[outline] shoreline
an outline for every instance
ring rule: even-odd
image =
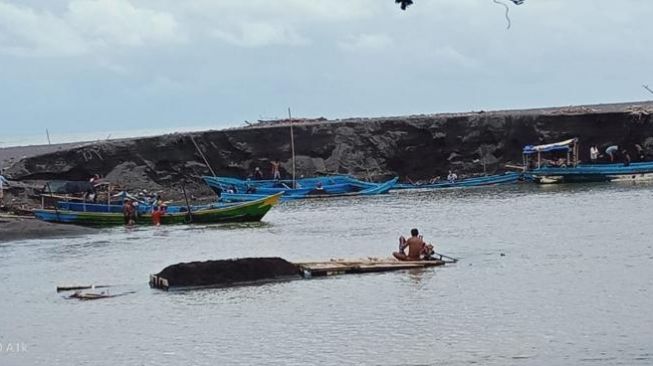
[[[0,215],[0,243],[4,243],[23,240],[42,238],[62,238],[79,236],[97,233],[98,229],[91,228],[74,225],[55,224],[42,221],[32,217],[28,217],[8,215]]]

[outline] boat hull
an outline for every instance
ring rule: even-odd
[[[452,182],[446,181],[442,181],[430,184],[398,184],[393,187],[392,190],[411,189],[430,189],[453,188],[465,188],[483,186],[505,184],[514,184],[522,179],[522,173],[509,172],[504,174],[470,178]]]
[[[642,163],[636,163],[626,166],[622,164],[605,164],[583,165],[568,168],[560,167],[551,168],[547,167],[531,170],[524,174],[529,177],[534,181],[541,184],[574,183],[608,182],[629,181],[653,181],[653,162],[644,162]]]
[[[325,188],[321,189],[314,188],[306,192],[299,194],[284,194],[280,197],[282,201],[305,199],[327,198],[340,197],[363,196],[368,196],[388,193],[397,182],[398,178],[394,178],[383,183],[373,184],[368,184],[368,188],[362,188],[358,190],[345,192],[336,192],[330,191]],[[246,202],[254,199],[258,199],[262,196],[258,193],[221,193],[221,200],[224,202]]]
[[[228,222],[237,222],[260,221],[271,208],[280,201],[280,193],[249,202],[240,203],[218,208],[209,208],[194,210],[189,214],[188,212],[167,213],[161,216],[160,225],[186,224],[190,223],[197,224],[206,224]],[[105,212],[85,212],[66,210],[37,209],[32,212],[39,219],[49,222],[90,226],[112,226],[125,225],[123,213]],[[152,215],[149,213],[136,215],[136,225],[153,225]]]
[[[364,182],[348,176],[333,176],[325,177],[303,178],[295,181],[295,188],[290,188],[294,185],[292,181],[282,180],[277,181],[263,180],[241,180],[236,178],[203,176],[202,178],[209,187],[216,191],[224,192],[235,187],[236,193],[243,193],[253,188],[256,194],[271,194],[282,193],[286,196],[300,196],[310,194],[314,194],[316,189],[318,189],[326,194],[337,194],[361,191],[378,186],[378,183]]]

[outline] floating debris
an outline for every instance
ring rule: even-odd
[[[135,293],[135,291],[132,291],[115,294],[111,294],[107,291],[103,291],[99,293],[91,292],[74,291],[74,293],[66,297],[68,299],[90,300],[94,300],[117,297]]]
[[[106,288],[111,286],[108,285],[79,285],[75,286],[57,286],[56,291],[58,292],[73,291],[89,289],[102,288]]]

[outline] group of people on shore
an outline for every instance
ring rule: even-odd
[[[124,219],[124,224],[127,226],[132,226],[136,224],[137,218],[139,214],[139,208],[140,204],[138,200],[130,199],[126,199],[123,204],[122,211]],[[161,222],[161,218],[166,214],[167,210],[167,204],[161,200],[160,196],[155,203],[151,203],[151,216],[152,224],[156,226],[160,226]]]
[[[281,175],[280,171],[281,165],[280,161],[278,158],[270,162],[271,168],[271,173],[270,177],[274,180],[281,180]],[[261,180],[265,179],[264,175],[260,168],[261,167],[256,166],[250,178],[254,180]]]
[[[618,145],[612,145],[608,146],[605,150],[605,155],[601,155],[597,145],[590,145],[590,163],[598,163],[600,159],[604,157],[612,163],[614,163],[619,157],[625,166],[629,166],[632,161],[631,155],[627,149],[620,149]],[[639,144],[635,144],[634,147],[636,155],[638,161],[644,161],[646,158],[646,154],[644,148]]]
[[[417,186],[421,185],[430,184],[435,184],[442,183],[442,177],[440,176],[435,176],[430,179],[426,180],[420,180],[414,181],[409,178],[411,177],[406,177],[407,181],[412,184]],[[455,183],[459,179],[458,175],[455,171],[451,170],[449,170],[447,175],[446,178],[446,182],[451,183]]]
[[[610,145],[606,147],[603,154],[602,153],[597,144],[591,144],[589,150],[589,164],[613,163],[620,162],[624,164],[624,166],[629,166],[633,160],[631,152],[635,152],[635,158],[639,161],[646,161],[647,157],[645,149],[639,144],[634,144],[634,148],[629,150],[618,145]],[[527,168],[537,168],[538,165],[548,167],[564,168],[573,163],[569,160],[569,155],[566,157],[559,157],[555,159],[550,159],[542,158],[539,162],[534,159],[530,159],[527,163]]]

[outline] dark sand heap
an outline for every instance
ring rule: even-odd
[[[167,279],[169,287],[219,286],[228,286],[236,284],[270,280],[280,280],[300,277],[300,272],[297,266],[281,258],[275,257],[268,258],[248,258],[182,263],[170,265],[154,276]]]
[[[90,228],[73,225],[66,225],[54,224],[41,221],[34,218],[27,218],[0,216],[0,242],[28,239],[55,237],[66,237],[83,235],[96,233],[99,230]]]

